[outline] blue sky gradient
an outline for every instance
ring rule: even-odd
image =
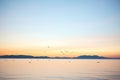
[[[0,43],[4,45],[14,44],[14,42],[17,46],[17,43],[23,43],[23,45],[27,41],[34,44],[36,40],[56,40],[75,39],[76,38],[83,39],[87,37],[89,40],[89,38],[93,38],[93,40],[99,37],[101,39],[105,37],[109,39],[111,36],[113,41],[110,43],[115,43],[115,42],[119,43],[120,31],[120,1],[118,0],[0,0],[0,22],[1,20],[0,27],[0,34],[1,38]],[[41,45],[39,42],[37,44]],[[109,45],[109,40],[108,43]]]

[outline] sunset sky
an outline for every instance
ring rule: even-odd
[[[70,56],[70,57],[82,55],[97,55],[111,57],[120,57],[120,0],[0,0],[0,55],[18,54],[46,56]]]

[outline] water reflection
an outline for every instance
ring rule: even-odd
[[[120,80],[120,72],[119,67],[120,67],[119,63],[120,61],[118,60],[79,60],[73,59],[75,60],[67,59],[58,59],[60,60],[54,59],[38,59],[40,60],[32,59],[30,60],[26,59],[15,59],[13,60],[9,59],[3,60],[5,59],[0,59],[0,80]],[[100,62],[100,64],[99,64],[95,62]]]

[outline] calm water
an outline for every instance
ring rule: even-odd
[[[0,80],[120,80],[120,60],[87,60],[81,60],[61,59],[27,59],[0,59]]]

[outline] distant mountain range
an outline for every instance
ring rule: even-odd
[[[95,55],[90,56],[92,55],[81,55],[83,56],[74,57],[77,59],[108,59],[110,58],[106,57]]]
[[[4,55],[0,56],[0,58],[48,58],[50,57],[44,56],[37,56],[25,55]]]
[[[32,58],[33,59],[120,59],[120,58],[110,58],[96,55],[83,55],[75,57],[70,58],[72,57],[54,57],[42,56],[38,56],[24,55],[3,55],[1,56],[0,57],[1,58],[11,58],[24,59]]]

